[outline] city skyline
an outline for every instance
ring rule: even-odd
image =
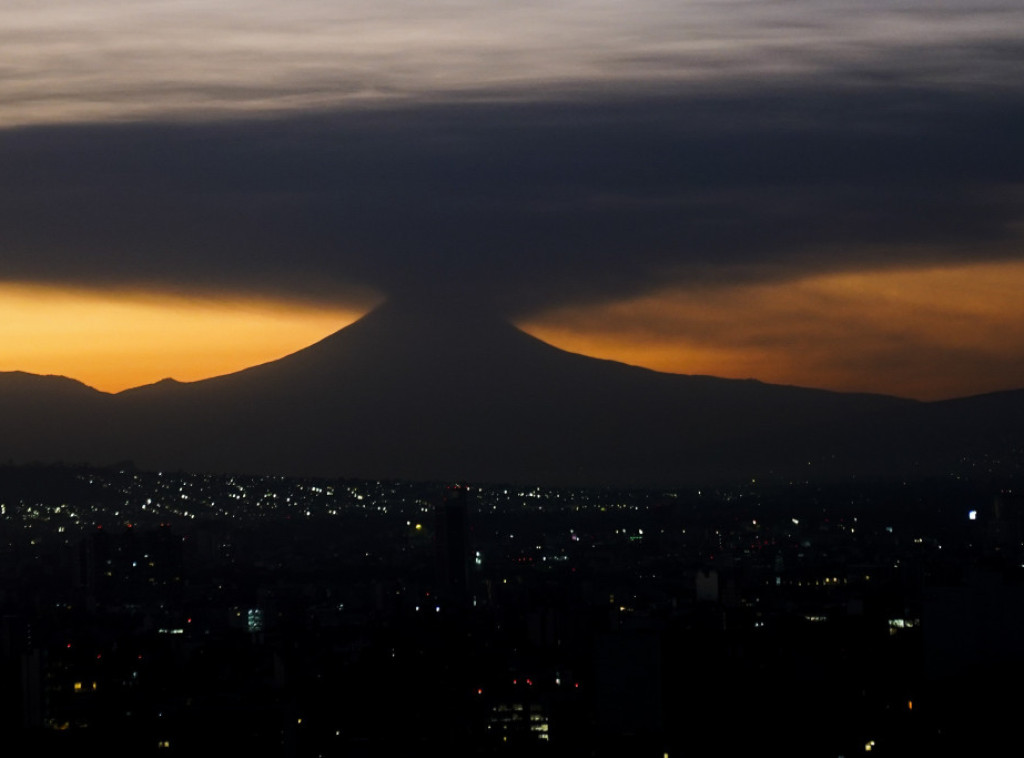
[[[1021,121],[1024,11],[1000,2],[847,6],[814,0],[791,3],[573,3],[504,6],[465,0],[436,4],[219,3],[217,8],[94,0],[88,3],[10,4],[0,11],[0,38],[12,55],[0,87],[0,230],[0,370],[63,374],[110,392],[171,377],[187,382],[279,358],[335,332],[387,298],[456,298],[497,311],[531,334],[564,349],[675,373],[702,374],[932,400],[1024,387],[1024,271]]]

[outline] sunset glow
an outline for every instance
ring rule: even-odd
[[[676,373],[705,374],[848,391],[878,392],[932,400],[1024,386],[1024,361],[1017,348],[1024,343],[1024,263],[1013,262],[920,270],[822,275],[795,281],[683,290],[675,289],[603,305],[561,309],[521,324],[531,333],[564,349]]]
[[[235,371],[292,353],[347,325],[361,315],[360,311],[239,298],[199,299],[138,293],[104,293],[12,284],[0,284],[0,370],[69,376],[103,391],[114,392],[171,377],[181,381],[190,381]]]
[[[1013,349],[1024,342],[1024,263],[1009,263],[886,272],[825,275],[794,281],[687,290],[675,289],[599,305],[558,309],[520,323],[526,331],[563,349],[675,373],[705,374],[848,391],[866,391],[934,399],[994,391],[1024,384],[1024,362]],[[185,382],[232,372],[295,352],[356,320],[364,310],[237,298],[220,300],[134,293],[107,293],[7,284],[0,287],[0,370],[66,375],[112,393],[169,377]]]

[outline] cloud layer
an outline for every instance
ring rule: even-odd
[[[352,297],[366,286],[387,293],[449,291],[499,304],[506,312],[521,313],[558,304],[640,292],[670,282],[703,286],[747,278],[788,278],[813,272],[1019,257],[1024,205],[1024,145],[1015,126],[1024,123],[1024,103],[987,96],[911,91],[843,95],[806,89],[735,97],[625,97],[598,103],[437,105],[215,124],[61,126],[0,132],[0,211],[6,279],[133,287],[230,290],[321,299]]]
[[[11,0],[0,7],[0,50],[6,51],[0,78],[1,125],[172,117],[195,119],[222,115],[360,106],[388,100],[438,101],[459,97],[535,99],[584,92],[673,86],[727,88],[756,81],[817,78],[835,87],[863,87],[895,82],[908,86],[1019,88],[1024,73],[1020,53],[1024,14],[1019,4],[1002,0],[871,0],[854,4],[837,0],[625,0],[528,2],[448,0],[425,3],[408,0],[354,0],[350,2],[245,0],[199,3],[176,0],[60,0],[44,3]]]
[[[673,0],[516,2],[467,0],[326,3],[318,0],[197,3],[166,0],[62,0],[41,4],[15,0],[0,11],[0,282],[298,300],[363,307],[382,295],[464,300],[523,319],[631,301],[656,293],[741,292],[746,287],[786,285],[820,277],[920,270],[1020,261],[1024,255],[1024,8],[1003,0],[871,0],[854,4],[832,0]]]

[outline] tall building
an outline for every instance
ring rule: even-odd
[[[457,484],[446,488],[442,502],[435,508],[436,520],[435,540],[438,587],[442,598],[448,602],[463,606],[467,605],[469,600],[469,552],[468,513],[469,487]]]

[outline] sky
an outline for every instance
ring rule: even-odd
[[[566,349],[664,370],[933,399],[1024,387],[1024,6],[1009,0],[528,1],[480,0],[220,1],[158,0],[8,0],[0,6],[0,369],[67,375],[109,392],[169,377],[190,381],[280,357],[328,335],[387,298],[453,299],[509,318],[531,333]]]

